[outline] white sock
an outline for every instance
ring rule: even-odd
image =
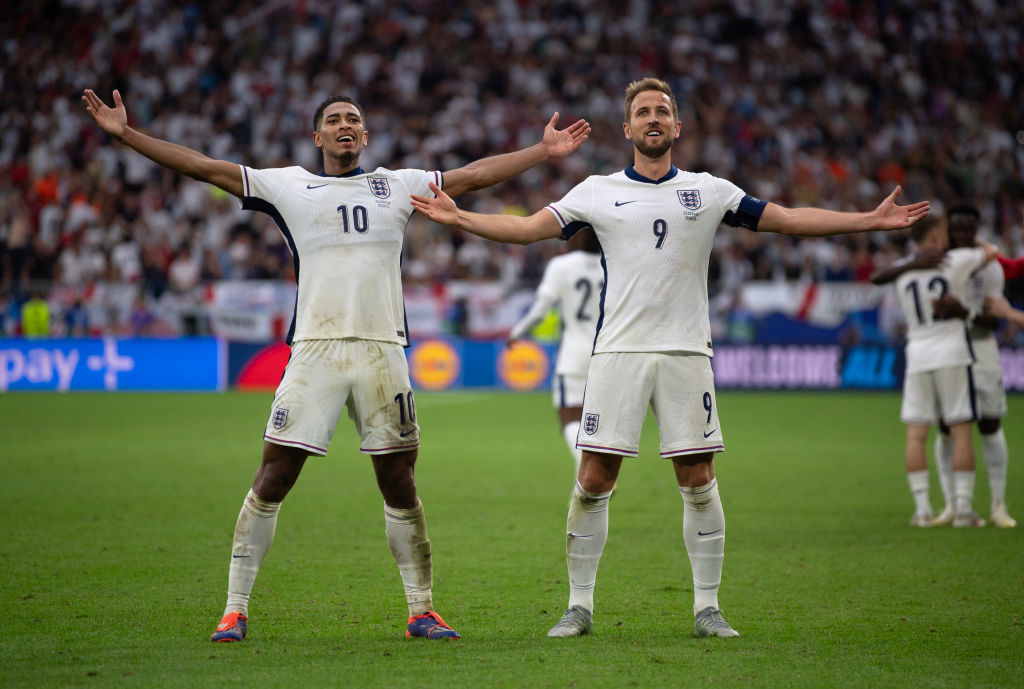
[[[707,607],[719,608],[718,599],[724,556],[725,524],[724,513],[717,486],[717,480],[713,479],[709,484],[695,488],[679,487],[684,503],[683,532],[685,545],[691,565],[694,590],[694,615]]]
[[[236,611],[248,616],[248,603],[255,578],[261,563],[272,544],[281,503],[264,501],[251,488],[246,496],[235,527],[229,575],[229,586],[225,615]]]
[[[955,509],[958,514],[966,514],[973,511],[973,499],[975,483],[975,471],[954,471],[954,478]]]
[[[582,450],[576,447],[580,423],[579,421],[571,421],[562,427],[562,433],[567,443],[575,464],[575,471],[574,476],[578,475],[581,460]]]
[[[929,514],[932,512],[929,494],[929,474],[927,470],[908,472],[908,481],[910,489],[915,505],[915,512],[918,514]]]
[[[400,572],[404,587],[410,616],[420,614],[433,610],[432,597],[432,566],[430,546],[422,503],[418,502],[416,508],[404,509],[385,506],[385,521],[387,541]]]
[[[953,507],[955,500],[953,485],[953,444],[949,435],[937,430],[934,445],[935,462],[940,483],[946,506]]]
[[[1008,449],[1003,429],[1001,427],[994,433],[982,436],[982,453],[987,470],[992,504],[1004,503],[1006,490]]]
[[[595,494],[585,491],[577,480],[567,516],[566,554],[570,588],[569,607],[579,606],[593,613],[594,608],[593,598],[598,565],[607,540],[608,530],[608,504],[612,492]]]

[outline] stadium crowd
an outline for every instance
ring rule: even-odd
[[[312,143],[312,113],[319,102],[337,92],[354,95],[366,110],[370,142],[361,167],[452,169],[481,156],[535,143],[552,111],[560,111],[563,125],[583,116],[593,125],[592,141],[576,154],[466,198],[465,207],[486,212],[535,210],[591,174],[606,174],[626,166],[632,154],[621,132],[623,88],[633,79],[653,74],[669,81],[680,100],[683,129],[676,165],[728,178],[757,196],[789,206],[808,204],[843,210],[874,207],[896,183],[903,185],[903,201],[930,199],[937,214],[951,201],[971,200],[983,211],[982,236],[1011,256],[1021,255],[1024,206],[1024,70],[1024,31],[1018,3],[1004,0],[942,0],[733,2],[642,2],[471,0],[456,6],[431,0],[262,2],[55,1],[16,4],[1,17],[4,59],[0,63],[0,324],[6,334],[175,333],[194,328],[210,283],[228,279],[293,280],[293,264],[285,242],[268,216],[240,211],[238,201],[205,184],[184,180],[105,138],[91,123],[78,98],[86,85],[108,100],[115,87],[125,95],[132,124],[215,157],[262,167],[297,164],[317,172],[320,155]],[[722,227],[717,236],[709,280],[718,319],[725,318],[744,282],[754,280],[866,281],[874,269],[908,252],[906,232],[805,242]],[[535,287],[548,259],[564,249],[559,242],[512,248],[453,232],[415,216],[408,229],[402,267],[408,285],[424,285],[441,294],[457,280],[499,281],[509,290]],[[1024,304],[1024,288],[1011,282],[1010,300]],[[33,307],[50,311],[48,327],[31,316]]]

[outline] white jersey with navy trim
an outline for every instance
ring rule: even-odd
[[[897,279],[895,285],[897,296],[907,322],[906,369],[907,374],[972,364],[973,358],[964,321],[957,319],[935,320],[932,302],[947,292],[965,304],[968,282],[972,273],[984,264],[984,251],[976,248],[961,248],[948,251],[943,265],[936,269],[907,271]]]
[[[754,230],[766,203],[744,194],[741,189],[729,181],[704,173],[681,171],[673,166],[661,180],[649,180],[631,168],[606,176],[591,176],[572,189],[564,198],[546,207],[557,219],[566,238],[585,225],[593,226],[601,246],[605,280],[594,353],[619,352],[687,352],[712,356],[707,283],[708,266],[715,233],[721,222]]]
[[[983,312],[985,298],[989,296],[1002,296],[1005,286],[1005,277],[1002,268],[997,261],[991,261],[970,275],[967,285],[964,305],[975,315]],[[994,332],[986,328],[971,326],[969,332],[976,362],[974,368],[985,368],[1001,371],[998,343]]]
[[[523,336],[532,328],[538,324],[551,309],[557,307],[561,318],[562,330],[555,370],[556,375],[568,375],[587,376],[599,313],[599,301],[604,279],[604,275],[599,254],[578,250],[552,258],[547,264],[532,307],[522,319],[513,326],[509,336],[516,339]]]
[[[242,208],[266,212],[275,220],[293,255],[298,286],[295,315],[286,341],[357,338],[408,345],[401,279],[400,260],[406,226],[413,211],[409,194],[429,195],[428,182],[442,185],[441,173],[407,169],[393,171],[381,167],[367,174],[360,167],[343,176],[315,175],[300,167],[257,169],[242,166]]]

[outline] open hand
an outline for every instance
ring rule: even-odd
[[[458,208],[455,203],[446,193],[433,183],[429,183],[429,188],[435,194],[434,198],[414,194],[410,195],[412,205],[419,212],[430,219],[441,224],[453,226],[457,225],[458,219]]]
[[[123,137],[127,129],[127,115],[118,90],[113,91],[114,108],[110,108],[90,89],[84,89],[82,99],[87,111],[99,127],[105,132],[115,138]]]
[[[568,155],[574,151],[588,139],[591,128],[586,120],[581,119],[562,130],[555,129],[560,113],[555,112],[545,128],[542,142],[546,149],[549,157],[560,157]]]
[[[928,200],[904,206],[899,206],[894,203],[901,192],[901,188],[898,184],[891,194],[873,211],[875,218],[874,229],[883,230],[891,230],[909,227],[923,218],[930,212],[930,204]]]

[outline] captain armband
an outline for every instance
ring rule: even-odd
[[[724,223],[731,226],[756,231],[761,216],[768,202],[749,195],[744,195],[740,202],[736,211],[727,211],[723,219]]]

